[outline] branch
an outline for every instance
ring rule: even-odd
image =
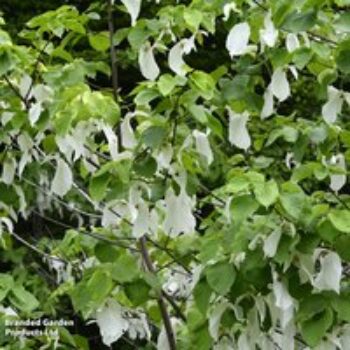
[[[59,262],[69,263],[65,260],[54,256],[52,256],[39,249],[18,235],[14,232],[10,232],[11,235],[18,241],[29,248],[30,249],[38,254],[43,256],[48,259],[52,260],[61,261]]]
[[[118,101],[118,70],[116,58],[116,51],[114,46],[114,42],[113,38],[114,34],[114,28],[113,7],[113,2],[112,0],[108,0],[108,26],[109,30],[110,48],[110,57],[112,73],[113,94],[116,102]]]
[[[157,300],[158,304],[164,324],[165,329],[169,345],[169,350],[176,350],[176,343],[174,333],[171,322],[170,317],[165,304],[164,299],[164,294],[160,293]],[[146,267],[150,273],[155,274],[155,270],[151,259],[149,255],[146,243],[146,237],[144,236],[139,240],[141,251],[141,253]]]
[[[6,75],[5,74],[4,79],[8,85],[11,90],[17,95],[24,104],[27,111],[29,110],[30,106],[27,100],[21,95],[19,91],[12,83]]]
[[[39,52],[35,62],[33,71],[31,77],[32,80],[29,88],[24,98],[27,102],[34,86],[35,79],[39,68],[40,59],[50,42],[48,39],[47,41]]]

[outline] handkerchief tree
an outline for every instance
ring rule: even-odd
[[[347,172],[350,160],[350,2],[346,0],[239,0],[235,1],[213,0],[174,1],[170,0],[99,0],[80,13],[71,3],[32,18],[17,34],[9,35],[5,18],[0,17],[0,151],[1,167],[0,190],[0,345],[1,349],[75,349],[242,350],[349,349],[350,340],[350,199]],[[46,333],[38,337],[20,339],[4,333],[5,319],[74,319],[75,327],[60,327],[57,334]]]

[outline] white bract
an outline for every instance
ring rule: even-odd
[[[51,191],[55,194],[61,197],[63,197],[71,188],[73,184],[73,177],[72,172],[70,168],[66,162],[62,159],[60,157],[57,161],[57,165],[56,170],[51,186]]]
[[[221,321],[222,316],[227,309],[229,308],[230,304],[224,301],[217,304],[212,307],[209,313],[209,333],[214,340],[215,341],[217,341],[219,336],[219,329]]]
[[[251,139],[246,125],[250,115],[246,112],[240,114],[234,112],[230,109],[228,109],[229,113],[229,142],[237,147],[241,149],[247,150],[251,145]]]
[[[141,7],[141,0],[121,0],[121,1],[124,5],[129,13],[131,17],[131,21],[133,26],[134,26],[139,15]]]
[[[286,47],[288,52],[292,52],[299,48],[300,47],[300,43],[297,35],[292,33],[288,33],[286,37]]]
[[[281,102],[287,99],[290,95],[290,88],[289,83],[287,79],[286,72],[282,69],[284,68],[278,67],[274,72],[271,79],[271,83],[270,86],[272,94]]]
[[[130,124],[130,121],[133,116],[133,114],[129,113],[127,114],[126,114],[120,126],[121,130],[121,142],[123,147],[126,148],[133,148],[136,146],[137,142],[135,137],[134,132]]]
[[[271,89],[270,85],[266,90],[264,94],[264,104],[261,113],[261,119],[265,119],[272,115],[274,111],[273,94],[271,90]]]
[[[281,236],[281,230],[279,229],[277,229],[274,231],[265,239],[263,247],[263,250],[266,257],[271,257],[275,256],[277,249]]]
[[[236,24],[230,31],[227,37],[226,42],[226,47],[231,57],[235,56],[239,56],[245,54],[248,50],[248,46],[250,34],[250,25],[246,22],[241,22],[243,23]]]
[[[149,233],[150,214],[149,209],[145,201],[141,200],[140,200],[137,205],[137,215],[135,220],[133,224],[132,234],[134,238],[139,238],[148,233]]]
[[[139,52],[138,60],[141,72],[143,76],[147,79],[152,81],[156,79],[158,76],[160,72],[159,68],[156,61],[154,57],[153,48],[148,41],[145,44],[140,47]]]
[[[99,327],[102,338],[103,343],[108,346],[115,342],[127,331],[128,327],[128,322],[123,316],[123,309],[115,300],[111,300],[103,307],[97,311],[96,316],[96,321]]]
[[[208,138],[208,135],[204,133],[197,130],[193,130],[193,135],[195,139],[196,148],[197,152],[205,157],[209,166],[212,163],[213,159],[213,155]]]
[[[16,161],[12,158],[7,158],[3,164],[3,167],[1,179],[5,184],[10,185],[13,183],[15,175],[16,169]]]
[[[313,283],[314,287],[320,291],[327,290],[332,290],[339,294],[340,290],[340,284],[342,272],[342,265],[341,260],[338,254],[334,252],[327,252],[323,256],[324,250],[318,249],[315,253],[314,259],[316,262],[319,258],[320,264],[320,269],[319,273],[315,277]]]
[[[273,22],[272,21],[270,12],[268,12],[265,17],[264,22],[264,28],[260,30],[260,38],[261,42],[269,47],[274,47],[278,38],[278,31],[275,27]]]
[[[33,126],[38,120],[43,110],[41,102],[35,102],[37,103],[33,103],[30,108],[28,113],[29,117],[30,124]]]
[[[102,127],[104,133],[107,140],[110,153],[113,160],[117,160],[119,155],[118,148],[118,138],[114,131],[113,130],[109,125],[104,125],[103,128]]]
[[[343,104],[343,93],[342,91],[337,89],[332,86],[328,86],[328,101],[323,105],[322,110],[322,116],[326,123],[331,124],[335,123],[338,115],[341,112]]]
[[[196,221],[194,216],[192,212],[193,204],[191,198],[188,196],[184,187],[182,187],[178,196],[176,196],[173,189],[169,188],[166,193],[165,200],[165,219],[163,225],[164,230],[170,237],[175,237],[182,233],[187,234],[193,233],[195,230]]]
[[[190,53],[191,51],[196,49],[194,40],[195,38],[193,35],[192,37],[183,39],[177,43],[170,49],[168,57],[168,63],[171,70],[175,73],[181,76],[185,76],[189,69],[184,60],[183,61],[183,56]]]
[[[335,192],[337,192],[343,188],[347,181],[347,177],[345,173],[343,174],[337,174],[331,175],[330,180],[330,188]],[[346,167],[345,158],[343,154],[339,154],[332,157],[330,163],[337,166],[343,170],[346,171]]]

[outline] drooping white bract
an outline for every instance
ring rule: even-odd
[[[212,163],[213,159],[213,155],[208,138],[208,135],[204,133],[197,130],[193,130],[193,135],[195,139],[196,147],[197,152],[205,157],[209,166]]]
[[[0,217],[0,239],[5,229],[6,232],[12,233],[14,228],[13,225],[12,221],[9,218],[5,217]]]
[[[111,228],[111,227],[115,227],[119,225],[123,217],[129,216],[130,212],[127,203],[119,201],[116,203],[108,203],[108,204],[104,206],[102,213],[102,218],[101,223],[102,227]]]
[[[33,97],[35,98],[37,102],[42,103],[53,100],[52,99],[53,93],[54,93],[52,89],[48,86],[43,84],[38,84],[33,87],[32,92]]]
[[[3,168],[2,172],[1,181],[8,185],[11,185],[13,182],[15,176],[16,168],[16,161],[12,158],[7,158],[3,164]]]
[[[241,149],[247,150],[251,145],[251,139],[246,125],[250,116],[247,112],[241,113],[236,113],[229,109],[228,108],[229,114],[229,142],[237,147]]]
[[[73,177],[72,172],[70,168],[66,162],[61,158],[60,157],[57,161],[57,165],[56,170],[51,186],[51,190],[52,192],[60,197],[63,197],[71,188],[73,184]]]
[[[181,76],[185,76],[189,69],[188,68],[184,60],[183,61],[183,56],[190,53],[191,51],[196,49],[195,44],[195,35],[189,38],[185,38],[181,40],[172,47],[169,52],[168,59],[169,68],[176,74]]]
[[[134,132],[130,124],[130,121],[133,116],[133,114],[129,113],[127,114],[126,114],[120,126],[121,130],[121,142],[123,147],[125,148],[129,148],[131,149],[135,147],[137,143],[136,139],[134,135]]]
[[[163,169],[169,169],[170,165],[173,155],[173,149],[171,145],[169,144],[168,144],[164,146],[155,157],[157,162],[157,171],[159,171]]]
[[[328,86],[328,101],[323,105],[322,110],[322,116],[326,123],[330,124],[335,123],[338,114],[341,112],[343,103],[343,93],[342,91],[337,89],[332,86]]]
[[[286,37],[286,45],[287,51],[291,53],[300,47],[300,43],[298,38],[296,34],[290,33],[288,33]]]
[[[128,322],[123,316],[123,309],[115,300],[111,300],[106,303],[106,305],[96,312],[96,321],[99,327],[102,338],[103,343],[108,346],[115,342],[127,331],[128,327]]]
[[[132,26],[134,26],[139,15],[141,7],[141,0],[121,0],[121,1],[124,5],[129,13],[131,17]]]
[[[160,72],[159,68],[156,61],[154,57],[153,48],[148,41],[140,47],[139,52],[138,60],[141,72],[143,76],[147,79],[152,81],[156,79],[158,76]]]
[[[236,56],[242,55],[246,53],[248,49],[248,45],[250,36],[250,27],[247,22],[243,22],[233,26],[228,35],[226,41],[226,47],[231,57]]]
[[[324,251],[323,249],[319,249],[315,251],[314,259],[316,262],[319,258],[320,264],[320,269],[319,273],[315,276],[313,284],[315,288],[321,291],[326,290],[332,290],[339,294],[340,290],[340,284],[342,272],[342,265],[341,260],[338,254],[330,251],[323,255]]]
[[[233,26],[228,35],[226,39],[226,49],[228,50],[231,57],[243,55],[243,54],[247,53],[249,48],[250,28],[249,24],[247,22],[243,22]]]
[[[20,95],[24,98],[30,98],[30,96],[27,96],[32,86],[32,79],[28,74],[24,74],[20,81],[19,86],[19,91]]]
[[[263,247],[263,250],[266,257],[271,257],[275,256],[277,249],[281,236],[282,232],[280,231],[282,230],[276,229],[265,239]]]
[[[32,127],[38,120],[43,110],[41,102],[37,102],[32,104],[28,112],[30,124],[31,124]]]
[[[347,181],[347,177],[346,174],[335,174],[330,176],[330,188],[335,192],[337,192],[343,188]],[[345,158],[343,154],[339,154],[332,157],[330,163],[337,166],[345,171],[346,171],[346,167]]]
[[[278,31],[275,27],[271,17],[271,12],[268,12],[265,17],[264,22],[264,28],[260,30],[260,38],[261,42],[263,45],[267,45],[269,47],[274,47],[278,38]]]
[[[103,125],[102,129],[107,140],[110,153],[113,160],[117,160],[119,155],[118,146],[118,138],[116,134],[113,130],[111,126],[107,125]]]
[[[216,340],[217,342],[219,335],[219,330],[222,316],[226,310],[230,307],[230,304],[226,301],[222,301],[212,306],[209,312],[209,325],[208,330],[209,328],[209,333],[215,342]]]
[[[187,234],[193,233],[195,230],[196,221],[194,216],[192,212],[193,204],[191,199],[186,192],[185,188],[182,187],[178,196],[176,196],[173,189],[169,188],[166,193],[165,200],[165,219],[163,224],[163,228],[166,233],[171,237],[175,237],[182,233]]]
[[[273,94],[277,99],[281,102],[287,99],[290,95],[290,88],[289,83],[287,79],[286,73],[283,69],[282,67],[278,67],[274,72],[272,76],[271,81],[270,87]]]
[[[149,209],[145,201],[144,200],[140,200],[137,205],[137,215],[135,220],[133,223],[132,233],[133,237],[138,238],[139,238],[148,233],[149,233],[150,214]]]
[[[293,316],[294,304],[293,298],[290,295],[285,285],[280,281],[278,279],[277,273],[273,272],[273,293],[274,297],[275,305],[279,310],[280,314],[279,316],[282,329],[285,328],[291,320]]]
[[[131,315],[128,315],[128,335],[131,339],[135,340],[136,339],[145,339],[150,340],[151,336],[151,332],[145,314],[141,312],[137,312],[133,310]]]
[[[176,298],[188,298],[194,286],[194,276],[187,271],[181,268],[177,269],[168,271],[167,275],[165,276],[166,280],[162,287],[165,292],[169,295]]]
[[[272,115],[274,111],[273,94],[270,86],[268,86],[264,94],[264,104],[261,113],[261,119],[265,119]]]

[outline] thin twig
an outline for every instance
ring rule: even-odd
[[[24,104],[27,111],[29,110],[30,106],[27,100],[23,97],[19,91],[12,83],[9,78],[8,78],[5,74],[4,79],[10,88],[20,99]]]
[[[109,30],[110,48],[110,57],[112,73],[113,94],[116,102],[118,101],[118,70],[116,58],[116,52],[113,39],[114,35],[114,27],[113,6],[113,2],[112,0],[108,0],[108,26]]]
[[[48,259],[54,260],[62,262],[67,263],[67,261],[63,259],[58,257],[52,256],[39,249],[30,243],[14,232],[10,232],[10,233],[15,239],[21,243],[26,246],[33,251],[43,256]]]
[[[176,350],[176,342],[174,333],[169,314],[165,305],[163,293],[160,293],[157,300],[158,304],[164,324],[164,326],[168,341],[170,350]],[[151,259],[148,252],[147,245],[146,237],[144,236],[139,239],[142,257],[146,267],[151,274],[156,274],[156,272]]]

